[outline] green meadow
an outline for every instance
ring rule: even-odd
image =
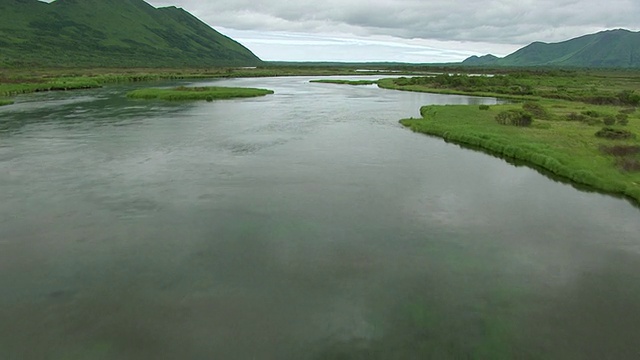
[[[640,132],[640,117],[636,111],[621,109],[614,106],[596,106],[562,100],[540,100],[534,107],[543,111],[532,116],[532,123],[528,126],[518,126],[504,125],[497,121],[499,114],[512,110],[521,111],[527,104],[517,103],[488,106],[457,105],[437,106],[426,106],[421,109],[422,118],[401,120],[402,124],[414,131],[443,138],[447,141],[479,148],[494,154],[523,161],[576,183],[586,185],[605,192],[623,195],[640,202],[640,140],[636,137]],[[619,130],[630,137],[620,139],[596,136],[603,128]],[[613,118],[617,120],[611,125],[604,125]]]
[[[640,202],[640,118],[637,108],[640,104],[640,73],[631,71],[597,72],[561,70],[531,70],[484,76],[472,76],[457,74],[442,74],[428,77],[385,79],[378,82],[382,88],[412,91],[497,97],[508,100],[506,104],[489,106],[465,105],[427,106],[421,108],[422,119],[401,119],[402,124],[417,132],[439,137],[451,142],[480,149],[496,155],[518,160],[551,173],[561,178],[605,192],[622,195]]]

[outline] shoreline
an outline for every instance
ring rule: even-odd
[[[167,80],[197,80],[235,78],[248,78],[298,76],[368,76],[359,72],[354,68],[307,68],[268,67],[264,68],[222,68],[200,69],[72,69],[40,70],[31,72],[27,70],[13,71],[8,76],[7,69],[0,69],[0,99],[30,93],[54,91],[66,91],[97,88],[110,84]],[[395,74],[390,71],[377,73],[382,76]],[[403,74],[419,74],[416,72],[408,71]],[[2,99],[6,101],[13,101],[10,99]]]
[[[551,130],[542,126],[536,129],[522,129],[488,122],[495,122],[492,116],[487,117],[476,105],[439,106],[422,107],[423,118],[402,119],[399,123],[415,132],[436,137],[463,147],[470,147],[474,150],[485,152],[493,156],[515,160],[535,170],[541,169],[568,183],[587,187],[601,193],[622,197],[630,201],[637,208],[640,204],[640,172],[627,173],[623,172],[610,163],[614,160],[597,153],[599,148],[592,149],[586,146],[575,146],[575,151],[567,154],[559,143],[566,142],[570,136],[558,135],[550,135],[558,138],[558,143],[538,139],[539,133]],[[481,125],[471,130],[468,124],[483,115],[486,117],[478,121]],[[513,108],[513,105],[495,105],[491,107],[497,109]],[[593,129],[588,128],[583,130],[589,133]],[[525,134],[536,130],[537,134]],[[515,136],[518,131],[526,133]],[[482,125],[487,125],[487,129],[482,129]]]
[[[598,73],[576,72],[568,74],[546,73],[516,73],[502,77],[468,77],[456,75],[446,75],[424,78],[381,79],[378,84],[381,88],[393,90],[496,98],[513,101],[496,105],[441,105],[423,106],[420,110],[421,118],[404,119],[399,122],[413,131],[441,138],[448,142],[474,147],[495,156],[512,159],[532,168],[541,169],[569,183],[589,187],[596,191],[626,198],[636,206],[640,205],[640,117],[640,76],[636,74],[626,79]],[[497,115],[509,115],[508,112],[528,115],[528,123],[504,125]]]

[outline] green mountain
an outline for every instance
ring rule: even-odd
[[[503,58],[498,58],[491,55],[479,58],[471,57],[462,62],[463,65],[480,66],[516,66],[520,67],[543,66],[576,67],[603,68],[640,68],[640,33],[622,29],[604,31],[584,36],[557,43],[551,43],[535,42]],[[477,61],[483,59],[488,61]]]
[[[261,60],[239,43],[221,34],[186,11],[175,7],[156,8],[141,0],[57,0],[51,3],[46,3],[36,0],[0,0],[0,66],[33,66],[62,67],[71,66],[94,67],[190,67],[213,66],[251,66],[260,64]]]
[[[463,64],[468,65],[474,66],[478,66],[491,65],[501,58],[499,58],[491,54],[490,54],[479,57],[474,55],[470,57],[463,61]]]

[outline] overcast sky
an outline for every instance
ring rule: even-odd
[[[607,29],[626,28],[635,31],[640,30],[640,0],[357,0],[176,0],[146,0],[156,7],[173,5],[184,8],[219,31],[239,41],[264,60],[327,61],[380,61],[435,62],[460,61],[469,56],[489,53],[504,56],[534,41],[555,42]]]

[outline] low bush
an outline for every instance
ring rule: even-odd
[[[604,127],[595,134],[596,138],[597,137],[616,140],[623,139],[628,139],[635,138],[635,134],[631,133],[630,131],[608,127]]]
[[[585,121],[586,117],[585,115],[576,113],[577,112],[572,112],[568,114],[567,113],[566,119],[570,121],[581,121],[579,122]]]
[[[600,146],[600,151],[605,154],[610,155],[622,157],[627,156],[638,154],[640,153],[640,146],[634,145],[616,145],[614,146]]]
[[[522,107],[526,112],[531,113],[534,117],[542,119],[547,119],[549,118],[549,114],[548,112],[541,104],[533,102],[525,102]]]
[[[636,106],[640,105],[640,95],[636,94],[634,90],[623,90],[617,94],[617,98],[618,98],[621,104],[626,105]]]
[[[490,106],[488,105],[479,105],[479,110],[489,110],[490,108]]]
[[[616,118],[610,115],[608,115],[603,119],[603,123],[608,126],[614,125],[616,122]]]
[[[623,157],[625,158],[620,158],[617,162],[618,167],[623,171],[632,172],[640,171],[640,162],[637,158],[633,158]]]
[[[628,114],[624,113],[622,111],[616,115],[616,122],[620,125],[627,125],[629,121],[628,120]]]
[[[523,110],[507,110],[499,113],[495,118],[498,123],[505,125],[509,125],[518,126],[522,127],[531,125],[533,118],[531,114]]]
[[[583,113],[580,114],[573,112],[566,115],[566,120],[571,121],[577,121],[590,125],[600,125],[603,123],[602,122],[598,117],[588,116]]]
[[[587,110],[582,112],[583,115],[595,118],[598,118],[602,116],[603,115],[598,112],[593,110]]]

